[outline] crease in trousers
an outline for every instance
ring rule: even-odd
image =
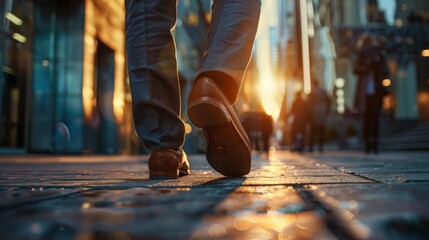
[[[175,43],[172,33],[176,23],[177,15],[177,0],[125,0],[126,10],[126,46],[131,92],[134,124],[138,135],[149,150],[160,149],[180,149],[184,143],[185,135],[184,123],[181,117],[181,98],[178,74]],[[243,77],[251,57],[251,53],[259,19],[261,0],[214,0],[212,6],[212,16],[204,52],[202,56],[196,78],[209,77],[219,86],[232,104],[237,100]]]

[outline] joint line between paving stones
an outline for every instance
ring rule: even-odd
[[[371,181],[375,182],[376,183],[385,183],[368,177],[364,176],[351,172],[346,171],[345,169],[340,169],[342,168],[330,166],[325,163],[319,163],[321,164],[329,167],[329,168],[337,170],[342,172],[348,174],[361,178]],[[321,162],[320,160],[306,156],[303,156],[303,158],[317,162]]]
[[[358,239],[350,230],[341,223],[341,221],[331,209],[326,206],[320,201],[317,198],[312,192],[308,190],[302,185],[294,185],[294,187],[302,198],[306,203],[310,209],[315,211],[325,222],[328,229],[337,239]]]
[[[14,204],[3,207],[0,207],[0,213],[3,212],[7,212],[15,209],[18,208],[30,205],[36,204],[47,201],[66,197],[71,196],[76,194],[80,194],[84,192],[91,191],[91,190],[87,189],[89,190],[84,190],[66,194],[57,196],[48,197],[31,201]]]
[[[361,178],[371,181],[375,182],[376,183],[384,183],[384,182],[374,179],[368,177],[352,172],[350,172],[340,168],[334,168],[344,173],[348,174]]]

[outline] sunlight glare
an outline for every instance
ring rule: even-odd
[[[262,5],[261,20],[259,24],[256,45],[258,54],[257,57],[257,62],[259,73],[259,82],[257,86],[259,98],[261,102],[265,112],[273,117],[274,121],[278,119],[280,112],[282,102],[285,92],[285,80],[277,78],[275,71],[275,67],[272,59],[270,45],[271,41],[270,36],[270,29],[274,29],[278,28],[278,24],[277,11],[278,1],[268,1]]]

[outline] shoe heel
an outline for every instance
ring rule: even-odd
[[[150,170],[149,175],[150,179],[157,179],[170,178],[174,178],[174,179],[179,177],[179,170]]]
[[[231,122],[230,116],[225,106],[218,100],[214,98],[208,97],[202,97],[194,99],[189,105],[188,110],[188,115],[190,119],[196,126],[200,128],[204,128],[216,125],[225,124]]]

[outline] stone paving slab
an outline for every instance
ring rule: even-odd
[[[12,189],[6,202],[27,201],[23,205],[0,212],[0,231],[1,236],[14,239],[25,238],[39,239],[54,238],[99,239],[159,238],[176,239],[207,239],[207,237],[220,237],[227,238],[259,236],[260,237],[289,235],[298,238],[312,239],[316,236],[332,236],[326,228],[322,220],[313,210],[308,208],[291,185],[300,181],[294,174],[305,168],[320,172],[320,170],[304,164],[284,167],[284,163],[278,159],[271,160],[255,156],[252,171],[247,178],[226,178],[212,171],[205,161],[203,156],[189,156],[193,171],[190,176],[172,180],[149,180],[146,163],[138,161],[110,162],[66,163],[48,162],[40,160],[37,164],[8,164],[0,170],[0,185],[4,192],[6,188]],[[22,193],[23,189],[44,189],[44,193],[52,193],[77,191],[77,187],[85,187],[84,191],[42,201]],[[336,170],[344,181],[349,175]],[[318,174],[308,172],[301,176],[311,177]],[[321,175],[328,177],[336,174],[332,173]],[[50,188],[52,185],[60,188]],[[242,219],[249,219],[249,223]]]
[[[404,172],[382,173],[358,173],[359,175],[385,183],[399,183],[420,182],[429,182],[429,170],[428,172],[422,173],[410,173]]]
[[[4,189],[6,188],[0,190],[0,211],[3,210],[32,203],[50,199],[62,197],[75,193],[77,193],[86,190],[77,188],[75,189],[66,189],[62,188],[58,189],[45,189],[41,187],[37,188],[25,188],[21,187],[19,188],[12,188]]]
[[[268,155],[254,155],[252,162],[252,172],[244,178],[227,178],[211,170],[202,155],[190,155],[192,174],[176,180],[148,180],[147,156],[119,157],[73,157],[67,157],[29,158],[21,157],[15,162],[10,158],[0,158],[0,237],[6,239],[251,239],[425,239],[428,227],[428,212],[424,209],[429,190],[426,175],[429,165],[427,154],[392,154],[368,155],[350,152],[327,152],[323,154],[295,154],[285,151],[273,151]]]
[[[75,239],[118,239],[141,238],[148,239],[164,238],[175,239],[185,239],[189,238],[193,228],[205,214],[209,213],[213,206],[227,196],[234,189],[228,188],[206,190],[208,189],[159,189],[135,188],[123,190],[100,190],[88,191],[78,195],[73,195],[59,199],[50,200],[6,212],[0,215],[0,222],[4,223],[0,228],[0,234],[7,239],[21,238],[44,239],[60,238]],[[7,221],[7,219],[14,219],[14,221]]]
[[[305,156],[319,160],[323,163],[331,167],[356,176],[361,176],[365,178],[384,183],[388,183],[421,182],[429,182],[429,153],[384,153],[377,155],[370,155],[358,152],[345,152],[341,153],[335,152],[328,152],[324,154],[308,154]]]
[[[208,188],[159,189],[137,188],[122,190],[89,190],[81,193],[26,206],[18,209],[0,214],[0,222],[4,223],[0,228],[0,234],[7,238],[32,238],[36,239],[61,238],[89,239],[115,236],[116,239],[132,238],[143,239],[156,238],[179,239],[237,238],[244,239],[270,239],[287,236],[293,239],[335,239],[327,230],[323,221],[317,214],[307,207],[300,197],[292,187],[278,186],[274,187],[266,186],[258,187],[237,185],[236,187]],[[8,219],[15,219],[11,223]]]
[[[226,178],[219,176],[207,177],[203,177],[196,175],[181,178],[177,180],[171,180],[165,181],[151,185],[151,187],[198,187],[211,181],[217,180],[216,182],[211,184],[220,186],[232,184],[239,182],[244,186],[279,185],[286,185],[319,184],[346,183],[369,183],[372,181],[351,175],[339,173],[339,176],[311,176],[293,177],[295,176],[285,177],[254,177],[244,178],[240,179]]]
[[[280,174],[273,171],[269,173],[265,172],[264,169],[259,169],[248,175],[248,177],[238,178],[227,178],[217,173],[204,171],[193,171],[191,175],[175,180],[168,180],[148,185],[151,187],[201,187],[202,184],[210,183],[212,185],[226,185],[239,183],[244,186],[275,185],[286,185],[309,184],[349,183],[371,183],[372,181],[336,170],[334,172],[324,173],[318,175],[318,171],[312,172],[291,171]]]
[[[406,184],[380,184],[350,185],[346,186],[342,185],[333,185],[313,186],[312,190],[326,206],[342,216],[350,224],[359,225],[360,222],[366,227],[361,230],[370,239],[427,239],[429,235],[429,209],[427,206],[427,200],[429,196],[429,183],[408,183]],[[353,223],[353,220],[359,221]]]
[[[35,160],[39,163],[22,164],[21,162],[14,164],[4,164],[0,173],[0,186],[7,187],[35,187],[65,188],[84,187],[90,188],[99,187],[170,187],[195,187],[211,181],[218,180],[216,184],[234,184],[237,180],[243,185],[280,185],[334,183],[360,183],[371,182],[363,178],[347,174],[314,161],[297,155],[287,155],[287,164],[279,158],[286,158],[279,153],[271,159],[254,156],[252,172],[244,178],[238,180],[225,178],[208,167],[203,155],[190,156],[192,171],[191,175],[175,180],[154,184],[148,178],[148,170],[146,161],[133,158],[129,161],[100,162],[98,157],[94,163],[91,159],[85,158],[88,162],[82,162],[82,159],[73,164],[69,161],[63,162],[48,162],[41,160]]]

